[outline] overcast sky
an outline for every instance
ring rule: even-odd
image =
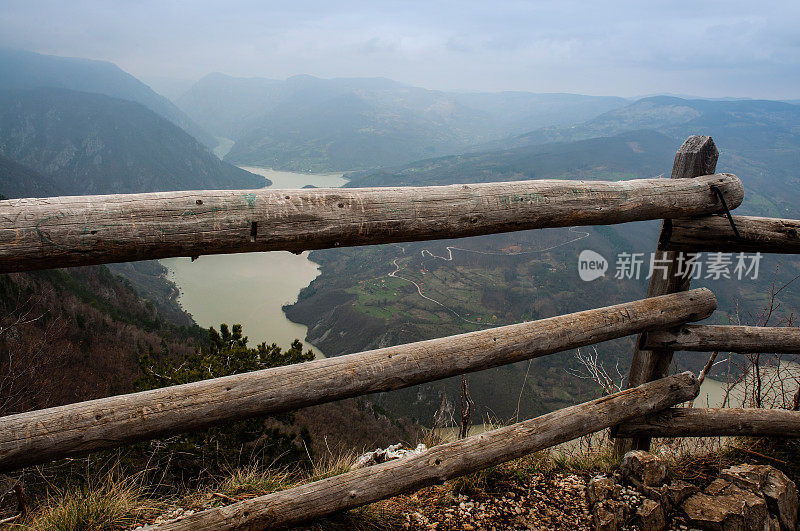
[[[516,90],[631,96],[658,93],[671,93],[713,97],[725,96],[800,99],[800,1],[659,1],[584,1],[501,2],[461,0],[451,2],[423,1],[216,1],[2,0],[0,7],[0,45],[46,53],[109,60],[137,76],[195,79],[215,70],[232,75],[280,78],[303,73],[326,77],[355,76],[382,76],[426,88],[487,91]]]

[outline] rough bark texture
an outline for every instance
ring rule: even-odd
[[[137,393],[106,398],[0,418],[0,470],[12,469],[100,449],[109,448],[235,420],[287,411],[307,406],[370,393],[395,389],[537,357],[633,334],[645,330],[675,326],[708,317],[716,307],[716,300],[709,290],[699,289],[690,292],[637,301],[530,322],[359,353]]]
[[[726,216],[708,216],[694,219],[677,219],[672,221],[672,231],[668,240],[664,244],[664,248],[677,251],[754,252],[796,254],[800,253],[800,220],[781,219],[747,216],[732,216],[741,238],[737,238]]]
[[[710,174],[715,171],[719,152],[710,136],[690,136],[676,153],[671,178],[673,182],[690,182],[703,175],[710,169]],[[666,264],[666,270],[652,275],[649,283],[647,296],[651,297],[688,290],[691,276],[688,271],[681,272],[676,251],[661,251],[661,242],[668,241],[671,230],[671,220],[667,219],[662,226],[659,248],[656,253],[662,264]],[[641,336],[636,344],[628,380],[628,387],[634,387],[661,377],[666,374],[672,359],[673,352],[667,349],[649,350],[640,348]],[[647,439],[619,440],[615,445],[617,454],[621,456],[631,449],[649,449],[651,442]],[[735,208],[733,204],[728,203],[728,208]]]
[[[743,184],[732,174],[707,175],[692,182],[649,179],[616,182],[548,180],[424,187],[391,188],[168,192],[124,195],[64,197],[0,201],[0,273],[37,269],[182,256],[277,250],[299,251],[322,248],[461,237],[538,228],[620,223],[639,220],[706,215],[721,212],[721,204],[711,189],[712,184],[721,188],[731,206],[740,204],[743,198]]]
[[[713,325],[688,325],[676,330],[653,331],[644,335],[644,347],[650,349],[668,349],[676,351],[691,351],[710,352],[715,351],[745,353],[759,352],[764,353],[800,353],[800,327],[769,327]]]
[[[699,437],[732,436],[800,437],[800,411],[773,409],[695,408],[678,408],[665,411],[621,425],[616,429],[619,437]]]
[[[259,530],[292,525],[360,506],[410,490],[414,490],[505,462],[608,427],[645,412],[658,410],[694,398],[699,391],[699,385],[692,373],[683,373],[592,401],[553,412],[540,417],[450,443],[437,446],[419,455],[353,471],[341,475],[223,507],[200,512],[183,519],[153,528],[162,531],[208,529],[231,530]]]

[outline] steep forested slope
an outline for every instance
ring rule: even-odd
[[[126,193],[189,189],[251,188],[265,186],[265,179],[220,161],[186,132],[138,103],[106,96],[62,89],[45,88],[23,91],[0,91],[0,154],[50,177],[63,193],[78,194]]]
[[[37,272],[0,275],[0,403],[2,414],[57,405],[130,391],[138,371],[137,358],[147,350],[165,351],[175,354],[192,349],[196,341],[203,339],[203,332],[183,313],[185,327],[166,320],[158,313],[154,304],[139,297],[135,290],[104,267],[87,267]]]
[[[5,197],[9,198],[20,197],[43,197],[59,195],[59,187],[49,178],[41,174],[30,168],[16,162],[6,157],[0,155],[0,194]]]

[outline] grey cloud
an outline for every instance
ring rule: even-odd
[[[325,76],[386,76],[405,83],[443,89],[556,91],[625,95],[664,92],[717,96],[797,98],[800,75],[800,4],[794,0],[755,3],[742,1],[676,1],[652,2],[612,0],[601,3],[576,1],[442,2],[299,1],[285,2],[234,1],[222,3],[205,0],[174,2],[146,0],[135,2],[85,0],[73,2],[5,0],[0,8],[0,44],[43,52],[110,60],[136,75],[147,77],[196,78],[215,70],[233,75],[281,78],[301,73]]]

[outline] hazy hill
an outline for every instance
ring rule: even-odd
[[[215,74],[200,80],[178,103],[196,120],[220,136],[227,136],[237,141],[225,159],[241,164],[263,165],[292,170],[343,170],[398,164],[428,156],[455,152],[479,139],[492,138],[486,132],[488,121],[484,113],[466,108],[442,93],[405,86],[386,79],[321,79],[310,76],[295,76],[283,81],[264,79],[239,79]]]
[[[589,131],[605,135],[633,129],[655,129],[679,137],[685,137],[701,129],[716,139],[717,143],[725,149],[745,152],[754,149],[760,150],[767,147],[800,148],[800,107],[783,102],[760,100],[717,101],[713,100],[688,100],[670,97],[655,97],[642,100],[625,107],[611,111],[586,122],[583,127]]]
[[[4,197],[8,198],[27,197],[46,197],[60,194],[58,186],[49,178],[32,169],[0,155],[0,194]]]
[[[159,94],[167,98],[173,103],[182,96],[196,83],[197,79],[178,78],[157,76],[140,76],[139,79]]]
[[[293,76],[283,80],[254,77],[250,78],[234,77],[219,73],[212,73],[199,80],[177,100],[180,107],[206,129],[219,136],[234,138],[260,121],[261,117],[281,107],[288,108],[298,105],[316,105],[353,91],[395,90],[404,86],[398,83],[384,78],[349,78],[323,79],[307,75]]]
[[[97,94],[50,88],[42,88],[24,91],[0,91],[0,154],[50,177],[63,193],[76,194],[126,193],[189,189],[252,188],[264,186],[265,179],[220,161],[185,131],[138,103]]]
[[[800,107],[784,102],[757,100],[690,100],[673,97],[660,96],[643,99],[621,108],[610,111],[576,126],[544,128],[483,146],[483,150],[498,150],[556,142],[565,142],[612,135],[643,129],[655,130],[679,142],[693,134],[705,134],[713,137],[721,153],[718,167],[731,169],[742,178],[748,192],[748,199],[762,215],[785,217],[800,215],[797,200],[800,180],[795,169],[800,165]]]
[[[611,137],[589,139],[581,141],[524,146],[506,150],[465,154],[424,160],[393,169],[356,172],[346,175],[350,180],[347,187],[386,186],[414,186],[552,178],[586,178],[615,180],[635,176],[655,176],[665,171],[664,162],[674,155],[675,143],[673,139],[653,131],[635,131]]]
[[[494,94],[455,94],[408,86],[384,78],[352,78],[322,79],[311,76],[294,76],[283,81],[263,78],[235,78],[219,74],[211,74],[197,82],[177,103],[199,123],[213,133],[237,141],[226,158],[237,163],[265,165],[290,170],[343,170],[395,165],[426,157],[460,152],[474,144],[543,126],[579,122],[626,103],[622,98],[601,98],[563,94],[498,93]]]
[[[702,129],[708,134],[719,139],[717,143],[731,149],[767,143],[779,143],[787,134],[796,135],[800,114],[800,106],[784,102],[763,100],[722,100],[686,99],[669,96],[656,96],[642,99],[602,114],[573,127],[546,127],[486,145],[491,148],[504,147],[514,147],[558,141],[570,141],[593,137],[614,135],[624,131],[647,129],[657,130],[675,137],[683,138]],[[790,143],[796,146],[796,138]]]
[[[432,102],[428,108],[420,110],[404,109],[391,104],[385,105],[362,94],[345,93],[320,103],[298,96],[291,102],[260,118],[259,123],[240,135],[225,159],[241,164],[261,165],[298,171],[328,171],[356,169],[399,164],[424,157],[455,152],[472,142],[472,138],[466,126],[467,120],[458,109]]]
[[[94,60],[46,55],[20,50],[0,49],[0,89],[29,89],[41,87],[53,87],[100,94],[138,102],[182,128],[205,145],[212,148],[216,145],[216,140],[203,130],[172,102],[155,92],[148,86],[112,63]]]
[[[469,108],[489,113],[496,122],[496,127],[507,134],[523,133],[533,128],[547,126],[565,126],[583,122],[603,113],[626,105],[630,101],[619,97],[603,97],[561,93],[535,93],[510,91],[495,93],[454,93],[450,95],[458,102]]]
[[[234,138],[246,122],[273,109],[288,93],[281,81],[262,78],[237,78],[218,73],[212,73],[197,81],[192,87],[176,100],[178,105],[199,124],[213,134],[221,137]]]

